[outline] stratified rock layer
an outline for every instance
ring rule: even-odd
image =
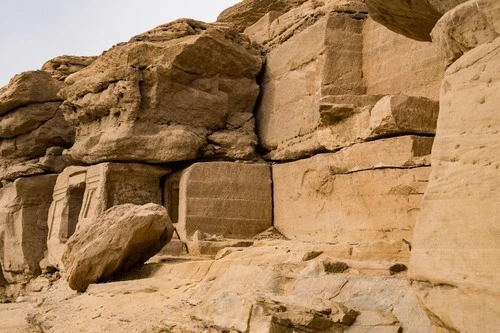
[[[63,257],[63,262],[67,270],[67,280],[71,288],[80,291],[85,290],[89,284],[109,278],[121,271],[125,271],[138,264],[142,264],[161,249],[171,239],[174,230],[166,210],[162,205],[150,204],[140,206],[129,204],[114,206],[92,224],[79,230],[70,238],[67,244],[67,249]]]
[[[12,181],[19,177],[61,171],[58,164],[65,163],[57,158],[53,148],[58,147],[69,147],[74,141],[74,131],[66,122],[59,108],[63,100],[58,96],[59,90],[63,87],[63,83],[53,78],[47,71],[32,71],[18,74],[10,81],[8,85],[0,89],[0,181]]]
[[[248,39],[223,25],[211,25],[191,20],[180,20],[159,27],[131,39],[129,43],[120,44],[107,51],[86,68],[66,79],[68,86],[60,93],[66,100],[63,105],[65,117],[76,130],[76,142],[69,152],[73,159],[87,163],[96,163],[104,161],[137,161],[158,163],[193,159],[204,156],[222,156],[235,159],[252,158],[257,140],[254,131],[253,107],[259,91],[255,79],[262,65],[260,54],[251,47]]]

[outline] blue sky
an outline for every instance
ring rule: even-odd
[[[188,17],[212,23],[221,11],[240,0],[110,0],[0,0],[0,86],[7,84],[10,78],[16,74],[24,71],[39,69],[45,61],[60,55],[97,55],[119,42],[127,41],[131,37],[161,24],[166,23],[181,17]]]

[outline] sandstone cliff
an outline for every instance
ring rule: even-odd
[[[216,24],[182,19],[156,27],[115,46],[96,57],[61,56],[45,63],[41,70],[18,74],[0,92],[0,300],[13,303],[0,304],[0,332],[211,332],[216,333],[369,332],[496,332],[500,324],[499,217],[499,145],[500,7],[496,0],[398,1],[358,0],[245,0],[221,13]]]

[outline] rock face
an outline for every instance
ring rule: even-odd
[[[327,150],[334,151],[370,139],[370,112],[374,105],[385,95],[406,95],[408,99],[400,109],[408,119],[410,124],[420,122],[421,115],[435,122],[437,115],[437,104],[425,99],[437,99],[444,64],[430,44],[415,42],[396,35],[367,18],[365,5],[357,1],[333,1],[321,6],[308,2],[272,21],[265,17],[253,27],[248,28],[247,32],[268,30],[268,36],[249,35],[263,43],[267,56],[262,85],[262,98],[257,110],[257,117],[260,143],[269,153],[266,157],[275,160],[291,160],[308,156]],[[422,133],[409,130],[399,129],[401,134]],[[392,136],[396,133],[380,132],[379,136]],[[408,106],[414,111],[406,112],[404,106]],[[419,59],[410,65],[409,59]]]
[[[88,167],[68,167],[58,177],[54,190],[52,203],[50,207],[48,223],[49,229],[47,242],[48,250],[47,257],[49,265],[59,269],[64,269],[61,259],[66,247],[66,243],[77,229],[90,225],[108,209],[114,206],[129,203],[140,205],[151,203],[162,204],[160,181],[161,177],[168,173],[168,169],[140,164],[104,163]]]
[[[445,13],[461,3],[467,2],[467,0],[410,0],[405,2],[397,0],[365,0],[372,18],[383,25],[396,32],[410,38],[422,41],[431,41],[430,33],[438,20]]]
[[[283,13],[307,1],[308,0],[245,0],[225,10],[218,16],[217,21],[220,22],[229,23],[240,31],[244,31],[248,27],[256,22],[268,13],[273,11]]]
[[[137,264],[142,264],[161,249],[172,238],[173,226],[164,207],[160,205],[152,204],[141,206],[129,204],[112,207],[93,224],[81,229],[70,238],[67,244],[67,249],[63,257],[63,261],[67,270],[67,280],[71,288],[80,291],[85,290],[89,284],[107,279],[119,272],[129,269]]]
[[[26,176],[48,172],[61,172],[59,165],[63,161],[55,162],[58,158],[54,156],[52,147],[68,147],[72,144],[74,137],[74,132],[64,119],[59,107],[63,101],[57,95],[63,84],[52,77],[49,72],[41,71],[24,72],[14,77],[6,87],[0,88],[0,181],[11,181],[21,176]]]
[[[198,230],[205,233],[218,235],[230,238],[248,238],[256,235],[272,226],[272,188],[270,167],[265,164],[249,164],[225,162],[213,162],[211,163],[196,163],[183,172],[179,184],[179,217],[177,229],[182,240],[190,240],[193,234]]]
[[[411,240],[414,226],[430,170],[428,167],[433,138],[405,136],[356,145],[336,153],[322,154],[303,160],[273,166],[274,196],[274,226],[288,238],[333,243],[372,243],[382,239],[390,241],[405,239]]]
[[[416,288],[425,305],[442,321],[441,325],[462,332],[494,332],[493,327],[500,327],[500,313],[497,306],[500,302],[500,291],[498,281],[498,267],[491,264],[497,261],[500,248],[500,228],[498,223],[500,195],[498,189],[500,185],[500,115],[499,111],[500,99],[500,37],[491,42],[481,45],[464,55],[451,66],[446,73],[441,92],[442,109],[432,156],[433,169],[415,232],[410,269],[411,277],[418,281]],[[443,22],[457,22],[448,17],[458,15],[453,10],[442,18]],[[472,16],[465,14],[465,22]],[[463,305],[457,309],[457,302]]]
[[[220,25],[211,25],[191,20],[181,20],[158,27],[134,38],[128,43],[118,45],[104,53],[89,66],[65,79],[68,86],[60,92],[66,100],[63,105],[65,118],[77,130],[76,141],[69,153],[74,160],[90,163],[113,161],[171,162],[192,159],[203,156],[221,156],[240,159],[253,157],[256,140],[252,111],[259,89],[255,79],[261,68],[262,60],[258,52],[250,46],[248,39],[227,27]]]
[[[39,261],[42,259],[47,248],[46,242],[48,229],[47,224],[47,219],[51,193],[57,177],[56,175],[44,175],[25,178],[20,178],[0,189],[0,262],[4,277],[8,283],[25,283],[40,273]]]
[[[490,266],[498,257],[500,243],[498,223],[498,186],[500,181],[498,175],[500,147],[498,133],[498,90],[500,47],[498,14],[500,9],[498,1],[444,1],[440,14],[446,12],[437,23],[431,33],[433,42],[441,51],[449,67],[445,74],[440,93],[440,112],[432,155],[432,171],[415,229],[408,276],[413,280],[414,289],[430,315],[435,331],[464,332],[493,332],[500,326],[498,307],[500,303],[500,291],[498,287],[498,268]],[[367,0],[371,11],[382,13],[393,2]],[[394,20],[395,31],[404,31],[410,26],[402,20]],[[415,15],[422,17],[426,13],[418,7]],[[389,19],[394,13],[387,11],[382,15]]]

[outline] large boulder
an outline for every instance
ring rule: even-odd
[[[119,44],[106,52],[86,68],[68,77],[65,82],[69,85],[60,92],[66,100],[63,105],[65,117],[77,132],[75,143],[69,152],[73,159],[91,164],[106,161],[138,161],[155,163],[188,160],[203,156],[222,156],[236,159],[252,158],[257,139],[254,130],[253,107],[259,92],[256,77],[262,67],[262,59],[259,52],[252,47],[248,38],[221,24],[212,25],[197,21],[182,19],[156,28],[133,38],[127,43]]]
[[[449,65],[459,58],[466,52],[484,43],[489,42],[500,35],[500,2],[496,0],[473,0],[456,7],[447,13],[438,21],[431,34],[433,42],[441,52]]]
[[[218,16],[217,21],[231,24],[240,31],[242,31],[256,22],[266,14],[272,11],[284,13],[297,6],[307,1],[308,0],[244,0],[225,10]]]
[[[63,262],[66,268],[67,278],[70,287],[75,290],[81,291],[86,289],[89,284],[108,279],[121,271],[125,271],[138,264],[142,264],[159,251],[166,244],[171,240],[174,230],[166,209],[160,205],[151,203],[142,206],[126,204],[113,207],[108,210],[92,224],[77,231],[67,242],[67,249],[63,256]]]
[[[430,33],[436,23],[443,14],[460,4],[468,0],[409,0],[405,1],[397,0],[366,0],[370,16],[376,21],[390,29],[398,33],[413,39],[423,41],[431,41]]]

